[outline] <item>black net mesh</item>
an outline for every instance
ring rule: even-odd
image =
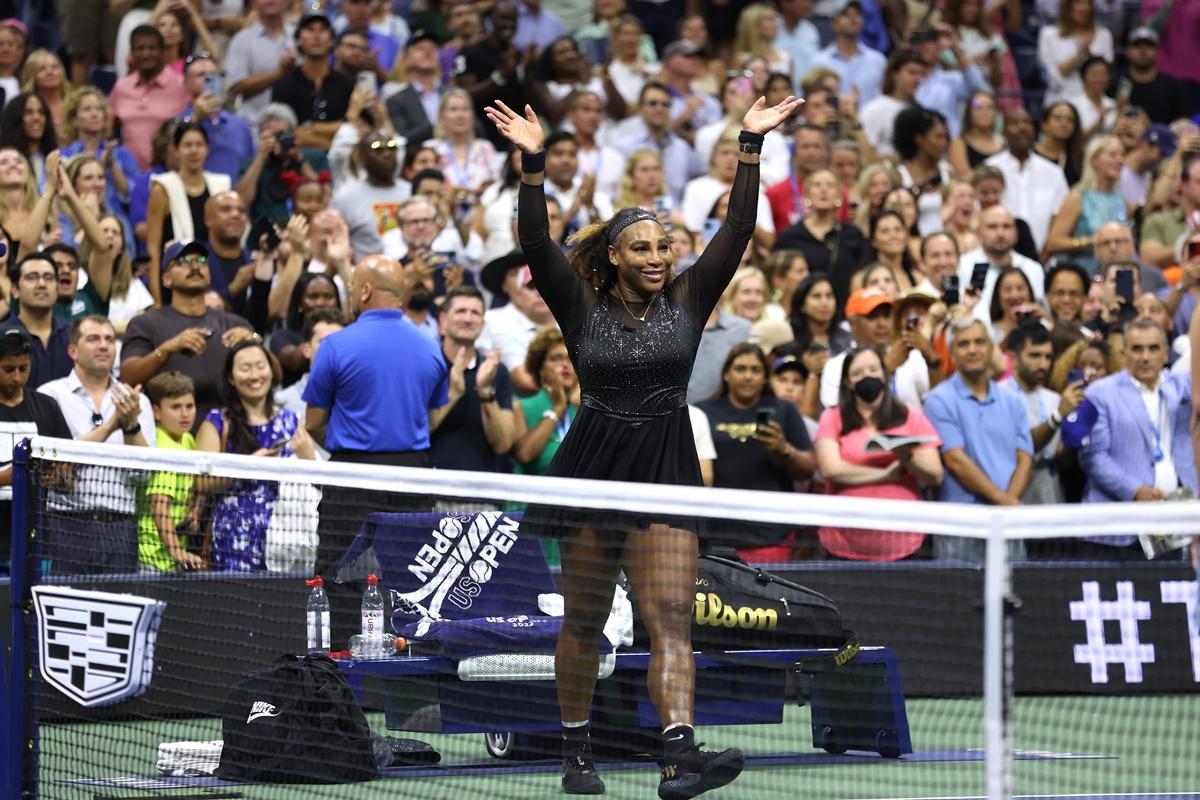
[[[817,525],[797,503],[795,524],[775,524],[749,493],[726,519],[708,519],[664,488],[657,512],[617,498],[598,513],[593,492],[525,505],[465,497],[453,481],[381,490],[369,478],[392,473],[364,468],[358,483],[302,461],[287,465],[288,481],[223,477],[189,456],[171,470],[73,463],[50,454],[32,465],[26,540],[34,549],[22,566],[37,587],[27,600],[25,790],[39,797],[449,798],[480,791],[499,798],[560,794],[563,707],[554,680],[562,606],[577,619],[570,652],[557,658],[560,675],[594,668],[599,677],[588,717],[599,771],[614,797],[650,797],[660,779],[661,717],[693,679],[696,737],[707,749],[741,748],[747,768],[723,797],[977,797],[985,794],[983,564],[931,560],[928,536],[913,558],[888,564],[817,559]],[[1195,575],[1178,551],[1164,559],[1122,563],[1020,562],[1013,571],[1012,719],[1016,753],[1012,785],[1017,794],[1187,793],[1199,786],[1194,744],[1200,737],[1200,638],[1195,627]],[[305,661],[311,576],[321,574],[328,599],[335,680]],[[362,642],[362,604],[370,573],[380,576],[387,637]],[[701,527],[707,551],[693,586],[679,535],[658,521]],[[844,521],[880,537],[889,520],[848,503]],[[241,772],[213,777],[225,741],[238,751]],[[692,638],[684,661],[650,644]],[[586,519],[593,534],[560,534]],[[578,585],[563,592],[563,559]],[[737,553],[763,562],[743,569]]]

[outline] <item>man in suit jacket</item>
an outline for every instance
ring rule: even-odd
[[[1099,413],[1079,458],[1088,480],[1083,502],[1137,501],[1149,502],[1166,500],[1181,485],[1197,491],[1197,476],[1189,427],[1192,412],[1190,387],[1183,376],[1163,373],[1168,357],[1167,334],[1161,325],[1151,320],[1138,320],[1125,327],[1125,370],[1091,384],[1085,395]],[[1133,536],[1097,538],[1094,543],[1108,546],[1111,557],[1142,557]]]
[[[417,30],[407,42],[403,57],[409,80],[407,86],[387,99],[386,108],[395,130],[404,137],[410,147],[416,146],[433,137],[433,127],[437,119],[441,95],[438,41],[429,31]]]

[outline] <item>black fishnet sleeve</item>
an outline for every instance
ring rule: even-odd
[[[756,223],[759,192],[759,165],[739,161],[732,187],[725,221],[693,266],[677,282],[676,297],[702,327],[732,278],[752,237]]]
[[[583,322],[593,290],[570,265],[559,246],[550,239],[545,195],[543,185],[531,185],[521,182],[518,195],[518,236],[521,248],[528,260],[535,285],[564,333],[574,330]]]

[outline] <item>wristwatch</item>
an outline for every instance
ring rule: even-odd
[[[551,421],[556,424],[561,420],[559,414],[552,409],[548,409],[544,411],[542,417]]]
[[[139,421],[138,423],[131,428],[127,429],[122,429],[123,434],[126,436],[132,436],[140,433],[142,429]]]
[[[489,403],[495,401],[495,390],[489,390],[483,391],[481,390],[476,390],[480,401],[484,403]]]

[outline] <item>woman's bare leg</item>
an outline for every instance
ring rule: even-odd
[[[622,535],[616,532],[584,529],[574,536],[560,541],[562,591],[564,598],[564,620],[557,643],[555,667],[557,692],[563,721],[570,724],[588,719],[592,703],[599,664],[599,640],[611,609],[615,586],[620,570],[622,547]]]
[[[648,529],[631,533],[626,537],[623,564],[637,598],[639,611],[650,637],[650,659],[647,678],[649,695],[657,708],[664,728],[679,724],[692,725],[695,666],[691,641],[691,627],[699,543],[693,533],[663,525],[655,525]]]

